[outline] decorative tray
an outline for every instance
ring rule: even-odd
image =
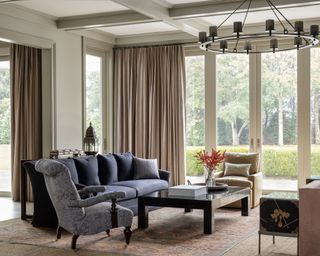
[[[208,192],[212,192],[217,191],[226,190],[228,189],[228,185],[224,183],[219,183],[217,182],[215,186],[209,187],[207,187]],[[205,183],[194,183],[196,184],[192,184],[195,185],[205,185]]]

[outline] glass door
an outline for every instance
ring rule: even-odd
[[[218,149],[223,150],[227,150],[227,152],[249,152],[249,68],[249,59],[248,55],[230,54],[225,55],[217,55],[216,62],[216,72],[217,76],[216,78],[217,126],[217,141]]]
[[[10,125],[10,64],[8,58],[0,59],[0,192],[11,192],[11,158]]]
[[[264,175],[263,184],[264,190],[297,190],[297,51],[285,51],[287,52],[269,53],[261,54],[261,81],[262,135],[262,145],[261,149],[262,157],[262,171]]]
[[[103,152],[104,148],[102,126],[102,95],[104,67],[103,62],[103,57],[91,52],[86,55],[86,80],[85,87],[85,130],[91,123],[96,133],[97,139],[98,137],[99,152]]]

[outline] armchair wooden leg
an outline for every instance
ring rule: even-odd
[[[106,230],[107,235],[110,236],[110,230],[108,230],[110,229]]]
[[[60,239],[61,238],[61,234],[63,230],[63,228],[59,226],[58,227],[56,231],[56,235],[57,239]]]
[[[129,244],[130,243],[131,233],[132,235],[131,227],[125,227],[124,233],[126,242],[126,244]]]
[[[80,235],[73,235],[72,240],[71,247],[72,249],[76,249],[76,243],[79,236]]]

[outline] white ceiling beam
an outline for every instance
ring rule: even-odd
[[[190,25],[185,24],[183,21],[175,20],[170,17],[168,8],[165,7],[150,0],[114,0],[114,2],[116,2],[142,14],[150,17],[157,20],[161,20],[167,24],[172,26],[195,37],[198,37],[198,34],[200,30]]]
[[[191,35],[183,32],[179,32],[171,33],[171,32],[166,33],[143,34],[134,36],[127,36],[117,37],[115,41],[116,46],[126,46],[147,45],[156,45],[170,43],[170,44],[177,43],[193,43],[195,42],[195,38]]]
[[[172,19],[180,19],[191,18],[216,15],[227,14],[231,13],[240,5],[241,1],[237,1],[239,2],[234,2],[215,4],[214,3],[210,4],[201,4],[197,3],[197,5],[192,4],[185,6],[181,7],[177,6],[169,9],[169,14]],[[316,5],[320,4],[320,0],[308,0],[304,1],[300,0],[282,0],[277,2],[273,1],[277,8],[289,8],[305,6]],[[271,9],[266,1],[267,0],[256,0],[252,2],[250,10],[258,9],[257,10]],[[246,10],[248,6],[246,2],[239,10],[240,12]]]
[[[153,19],[140,13],[131,11],[123,11],[125,12],[102,13],[91,15],[67,17],[61,18],[56,21],[57,28],[59,29],[72,30],[85,29],[101,27],[105,27],[119,25],[123,25],[140,23],[153,21]]]

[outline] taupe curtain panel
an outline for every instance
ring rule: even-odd
[[[150,158],[157,158],[159,167],[171,171],[173,184],[185,184],[185,159],[184,155],[185,141],[185,62],[184,49],[182,45],[172,45],[170,46],[140,47],[134,48],[122,48],[114,49],[114,139],[114,150],[117,152],[132,151],[137,157]]]
[[[12,150],[11,154],[12,158],[12,194],[13,200],[18,201],[20,200],[20,186],[21,160],[28,159],[38,159],[42,157],[42,116],[41,93],[41,50],[29,47],[13,44],[11,47],[10,59],[11,57],[11,120],[11,146]],[[32,196],[30,186],[27,197],[30,200]]]

